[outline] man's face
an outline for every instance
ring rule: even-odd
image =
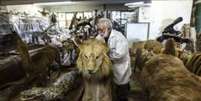
[[[105,38],[109,37],[109,33],[107,28],[106,27],[98,26],[98,29],[97,30],[99,35],[100,35],[104,38]]]

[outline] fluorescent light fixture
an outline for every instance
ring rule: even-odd
[[[79,2],[66,1],[64,2],[54,2],[40,3],[34,3],[34,5],[42,6],[49,5],[68,5],[77,4]]]
[[[130,6],[137,5],[141,5],[145,3],[143,2],[135,2],[131,3],[126,3],[125,6]]]
[[[130,8],[141,7],[145,7],[150,6],[150,3],[138,2],[135,2],[131,3],[126,3],[125,6],[128,6]]]

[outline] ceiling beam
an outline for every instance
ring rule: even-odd
[[[28,4],[40,3],[53,2],[63,2],[67,1],[74,2],[87,2],[101,4],[119,4],[133,2],[138,2],[140,1],[149,2],[152,0],[0,0],[0,5],[13,5]]]

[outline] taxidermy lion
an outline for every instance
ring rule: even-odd
[[[184,65],[182,61],[178,58],[174,56],[175,54],[175,49],[171,50],[172,49],[164,49],[166,50],[170,50],[168,54],[160,54],[147,58],[145,54],[145,57],[142,50],[137,50],[139,54],[136,55],[138,55],[138,59],[142,59],[140,64],[145,64],[140,66],[141,68],[141,72],[140,79],[139,79],[143,87],[143,88],[147,93],[148,94],[147,99],[149,101],[201,101],[201,95],[200,97],[201,91],[201,81],[199,77],[189,72]],[[173,48],[176,46],[170,46],[176,44],[171,44],[164,47],[166,48],[170,47]],[[171,41],[173,40],[169,40],[167,41]]]
[[[86,41],[81,45],[79,46],[80,52],[77,61],[77,66],[83,77],[84,83],[84,91],[82,101],[112,101],[111,82],[110,77],[111,79],[111,62],[107,54],[109,50],[105,43],[102,43],[104,42],[93,39],[91,39]]]
[[[69,99],[69,95],[67,95],[68,97],[61,100],[62,101],[66,101],[64,100],[71,101],[112,101],[112,90],[111,92],[112,86],[111,81],[111,77],[112,71],[111,73],[112,64],[107,54],[109,50],[105,43],[101,41],[94,39],[90,39],[83,42],[83,43],[79,45],[79,53],[77,61],[77,65],[78,71],[72,75],[70,74],[63,74],[67,76],[64,76],[59,78],[58,80],[63,82],[61,82],[55,83],[51,86],[43,88],[39,87],[37,88],[33,88],[29,90],[27,90],[21,93],[21,98],[24,100],[34,99],[38,97],[39,97],[44,100],[33,100],[36,101],[54,101],[59,98],[60,98],[65,95],[64,93],[68,92],[71,87],[76,84],[73,80],[78,80],[78,78],[81,78],[81,86],[83,86],[83,90],[78,87],[77,88],[79,89],[78,93],[75,93],[76,97],[80,97],[75,100],[76,99]]]

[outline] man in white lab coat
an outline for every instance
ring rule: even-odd
[[[112,23],[109,19],[105,18],[100,18],[97,24],[97,29],[99,34],[99,38],[101,36],[105,41],[110,49],[110,51],[109,56],[112,61],[113,65],[113,72],[114,78],[113,78],[115,85],[116,83],[117,101],[128,101],[128,100],[129,84],[131,74],[130,57],[129,53],[128,42],[124,35],[121,33],[117,31],[112,29]]]

